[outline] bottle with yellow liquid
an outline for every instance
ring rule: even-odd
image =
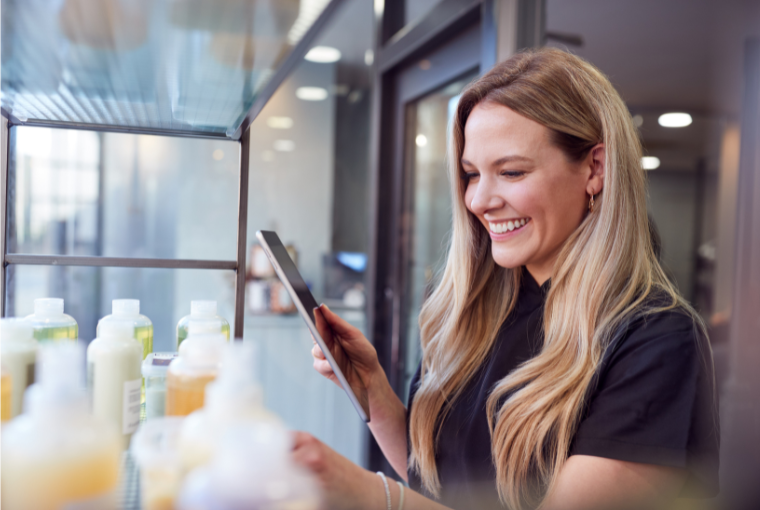
[[[0,422],[5,422],[11,419],[12,415],[13,395],[13,383],[11,374],[6,369],[4,365],[0,365]]]
[[[116,509],[121,449],[117,432],[111,425],[95,418],[89,411],[89,400],[85,386],[84,347],[77,343],[57,343],[41,346],[38,355],[36,382],[26,391],[24,413],[4,425],[0,453],[2,457],[2,508],[21,510],[80,510],[96,508],[106,510]]]
[[[190,321],[189,328],[189,335],[182,345],[178,357],[171,362],[167,371],[166,384],[166,406],[165,411],[167,416],[185,416],[204,406],[205,388],[208,383],[216,379],[223,349],[226,344],[226,339],[220,332],[221,326],[219,322],[207,321]]]
[[[204,320],[219,321],[221,326],[221,333],[225,335],[228,342],[230,337],[230,326],[227,320],[217,314],[217,301],[193,300],[191,303],[191,311],[190,315],[184,317],[178,322],[176,330],[177,338],[177,347],[179,347],[188,335],[188,325],[191,320],[200,321]]]
[[[134,338],[140,342],[142,346],[142,359],[144,360],[149,353],[153,352],[153,325],[150,319],[144,315],[140,315],[140,301],[135,299],[114,299],[112,302],[112,314],[103,317],[98,323],[96,334],[100,337],[100,323],[110,321],[131,321],[134,327]]]
[[[41,342],[48,342],[72,340],[76,341],[78,337],[78,324],[74,318],[64,313],[64,303],[63,299],[57,298],[40,298],[34,300],[34,314],[28,316],[24,319],[31,323],[34,333],[34,338]]]
[[[34,383],[35,366],[38,343],[34,338],[32,326],[27,320],[16,318],[1,318],[0,323],[0,355],[2,359],[2,364],[10,375],[12,382],[11,411],[11,418],[21,414],[23,395],[27,387]]]

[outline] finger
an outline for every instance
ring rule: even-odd
[[[322,312],[322,315],[331,329],[337,334],[340,335],[357,336],[355,335],[360,334],[357,329],[332,311],[324,303],[317,308]]]
[[[313,363],[313,367],[318,373],[324,377],[328,378],[328,379],[334,376],[334,372],[332,368],[329,363],[325,360],[315,360]]]
[[[312,436],[306,432],[298,431],[291,432],[292,442],[292,449],[296,450],[300,448],[305,444],[311,440]]]
[[[333,336],[332,331],[328,323],[325,319],[319,307],[314,308],[315,325],[320,335],[326,343],[328,348],[332,350],[333,342]]]
[[[326,359],[324,354],[320,347],[315,343],[311,351],[312,355],[314,358],[323,360]]]

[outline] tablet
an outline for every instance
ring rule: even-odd
[[[314,310],[318,305],[296,267],[276,233],[271,231],[257,231],[256,236],[275,270],[316,342],[320,347],[342,387],[345,391],[354,407],[362,419],[366,422],[370,421],[368,402],[361,402],[348,380],[357,385],[363,384],[351,365],[348,363],[348,359],[340,344],[332,338],[323,338],[317,329],[314,316]]]

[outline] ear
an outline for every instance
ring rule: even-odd
[[[604,180],[606,169],[606,151],[604,143],[599,143],[591,149],[587,158],[586,162],[590,171],[586,187],[586,192],[591,196],[599,194],[603,190],[604,184]]]

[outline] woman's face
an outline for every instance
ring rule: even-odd
[[[465,145],[461,161],[466,180],[465,205],[478,218],[491,237],[493,258],[498,265],[509,269],[525,265],[538,282],[542,283],[550,277],[554,262],[565,240],[579,225],[587,212],[589,196],[601,192],[603,181],[604,149],[601,144],[593,148],[585,159],[576,163],[570,162],[563,152],[550,142],[550,129],[501,105],[490,103],[480,103],[471,112],[465,126]]]

